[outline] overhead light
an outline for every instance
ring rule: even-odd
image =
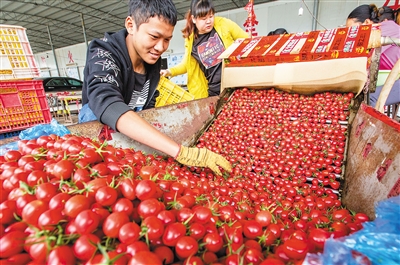
[[[298,11],[298,16],[302,16],[303,14],[303,7],[301,6]]]

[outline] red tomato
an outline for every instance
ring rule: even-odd
[[[21,152],[20,152],[17,150],[11,150],[7,151],[4,155],[4,157],[5,161],[10,162],[17,162],[22,156]]]
[[[209,222],[210,221],[213,214],[212,213],[211,209],[204,206],[196,206],[194,209],[194,214],[193,221],[201,224],[205,224]]]
[[[157,215],[157,216],[163,223],[165,225],[172,223],[176,221],[176,217],[174,213],[172,211],[166,210],[161,210]]]
[[[141,181],[137,183],[135,190],[137,198],[143,201],[144,200],[154,197],[154,196],[156,193],[157,186],[156,185],[152,180],[141,180]]]
[[[204,265],[204,263],[202,259],[198,256],[191,256],[187,258],[183,261],[183,265]]]
[[[15,220],[14,213],[16,212],[17,208],[16,202],[13,200],[6,200],[0,204],[0,224],[7,225],[12,223],[16,221]]]
[[[34,261],[34,262],[39,263],[44,263],[46,260],[48,254],[51,249],[55,244],[55,240],[45,236],[36,237],[32,236],[30,236],[26,239],[25,244],[25,248],[26,250]]]
[[[42,200],[46,202],[49,202],[51,198],[53,198],[58,192],[58,188],[55,184],[48,182],[44,182],[46,183],[42,183],[36,186],[36,190],[35,194],[37,199],[40,200]]]
[[[183,259],[187,258],[196,254],[198,250],[198,242],[193,238],[189,236],[184,236],[179,238],[175,246],[175,252],[179,258]]]
[[[269,257],[265,259],[259,264],[262,265],[285,265],[285,262],[279,259],[274,258],[270,257]]]
[[[38,226],[42,229],[50,231],[53,231],[56,227],[64,218],[64,217],[60,210],[58,209],[50,209],[48,210],[47,210],[40,215],[38,219]]]
[[[145,229],[146,233],[145,236],[150,240],[160,239],[164,232],[164,225],[161,220],[160,220],[155,216],[149,216],[144,219],[141,224],[142,229]]]
[[[264,257],[261,251],[257,249],[251,248],[245,251],[243,255],[243,258],[245,262],[245,264],[260,264]]]
[[[54,248],[51,250],[47,259],[47,264],[59,264],[72,265],[76,264],[76,259],[71,247],[69,246],[64,245],[62,246],[58,246]]]
[[[314,228],[309,231],[309,235],[308,238],[311,244],[317,248],[317,250],[322,250],[324,247],[325,241],[329,238],[330,234],[329,232],[323,229],[319,228]]]
[[[54,165],[54,166],[52,173],[57,179],[61,179],[66,180],[71,178],[76,168],[75,164],[72,161],[64,159],[59,161]]]
[[[5,233],[8,233],[14,231],[20,231],[24,232],[28,226],[25,222],[21,221],[17,222],[16,222],[8,226],[4,230]]]
[[[164,264],[169,264],[173,263],[174,259],[174,254],[170,247],[164,246],[156,246],[152,251],[152,253],[156,254],[162,262]]]
[[[23,247],[24,242],[27,235],[23,232],[19,231],[11,231],[13,232],[7,233],[1,237],[0,242],[0,258],[9,258],[22,252],[24,248]]]
[[[117,190],[109,186],[105,186],[101,187],[96,191],[95,196],[96,202],[103,206],[109,206],[115,203],[117,199],[118,195]]]
[[[44,182],[48,182],[48,173],[42,170],[33,170],[32,173],[31,171],[27,177],[27,184],[30,186],[34,186],[39,183]]]
[[[159,215],[157,214],[163,210],[164,210],[163,206],[161,202],[154,198],[151,198],[141,201],[137,207],[137,211],[140,217],[144,219],[145,218],[149,216],[154,216]]]
[[[79,260],[86,261],[93,257],[97,251],[98,250],[97,245],[100,241],[99,237],[93,234],[84,234],[77,239],[73,245],[73,250],[74,254]]]
[[[103,231],[106,236],[113,238],[118,238],[119,234],[119,231],[122,226],[130,221],[128,216],[126,213],[120,212],[114,212],[116,213],[112,213],[104,220],[103,227]]]
[[[124,197],[130,200],[134,200],[136,197],[135,189],[136,187],[136,183],[130,178],[125,178],[121,180],[119,180],[118,186],[121,192]]]
[[[126,246],[126,252],[128,255],[135,256],[138,252],[143,251],[150,251],[149,246],[143,241],[136,241]]]
[[[140,169],[139,174],[139,175],[143,180],[146,179],[150,179],[158,173],[158,167],[154,166],[144,166]]]
[[[262,235],[263,232],[261,224],[254,220],[248,220],[250,221],[246,221],[243,226],[243,233],[245,236],[246,237],[250,239],[254,239]]]
[[[12,256],[5,260],[0,260],[0,264],[14,265],[29,264],[30,261],[32,261],[31,257],[26,253],[21,253]]]
[[[41,200],[34,200],[25,205],[25,206],[22,211],[22,220],[33,226],[38,227],[38,223],[39,217],[42,213],[48,210],[48,203],[45,202]]]
[[[49,204],[49,209],[54,209],[63,210],[65,206],[65,204],[71,197],[71,195],[67,193],[58,193],[50,199]]]
[[[84,234],[88,234],[92,233],[96,230],[99,225],[99,220],[100,218],[96,213],[89,209],[87,209],[82,211],[76,216],[74,221],[77,232],[82,235]]]
[[[129,199],[125,198],[119,198],[112,206],[112,212],[123,212],[127,214],[129,217],[133,213],[134,209],[133,203]]]
[[[139,225],[133,222],[128,222],[123,225],[122,225],[120,229],[119,228],[118,238],[121,242],[128,245],[133,243],[140,239],[141,233],[141,229]]]
[[[269,211],[263,210],[265,211],[261,211],[256,214],[255,219],[262,227],[266,227],[271,223],[272,219],[272,215]]]
[[[288,257],[295,260],[299,260],[305,258],[306,255],[308,251],[308,244],[303,240],[296,239],[296,238],[286,240],[283,244],[283,250]]]
[[[82,211],[90,208],[91,203],[90,199],[83,195],[75,195],[68,199],[65,203],[64,210],[64,214],[70,217],[74,218]]]
[[[204,236],[203,241],[205,245],[204,246],[206,250],[216,253],[217,252],[223,247],[224,241],[223,243],[223,238],[217,233],[209,233]]]
[[[365,222],[370,221],[370,219],[367,214],[363,213],[356,213],[354,217],[354,219],[361,222]]]
[[[174,247],[179,239],[180,238],[186,235],[186,226],[181,223],[176,222],[168,224],[165,228],[165,230],[162,236],[162,242],[167,246]]]
[[[189,235],[195,239],[197,240],[201,240],[204,236],[206,234],[206,230],[205,226],[199,223],[192,223],[189,228]]]
[[[149,251],[139,251],[129,260],[128,265],[146,265],[150,264],[155,265],[162,265],[162,262],[157,255]]]

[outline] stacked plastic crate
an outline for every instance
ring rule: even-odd
[[[18,135],[20,131],[38,124],[51,123],[51,116],[42,82],[34,79],[35,77],[39,77],[39,69],[33,54],[27,37],[25,28],[18,26],[0,24],[0,120],[0,139]]]

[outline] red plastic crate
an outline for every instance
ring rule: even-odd
[[[42,83],[40,80],[15,80],[13,81],[0,81],[0,133],[8,132],[26,129],[38,124],[43,124],[50,123],[52,118]]]

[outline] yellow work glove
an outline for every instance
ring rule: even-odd
[[[219,175],[223,175],[222,174],[218,167],[219,166],[227,171],[231,172],[232,168],[229,162],[225,158],[220,155],[213,152],[205,148],[190,147],[180,146],[180,149],[175,159],[182,164],[190,166],[207,167],[211,169],[215,173]]]

